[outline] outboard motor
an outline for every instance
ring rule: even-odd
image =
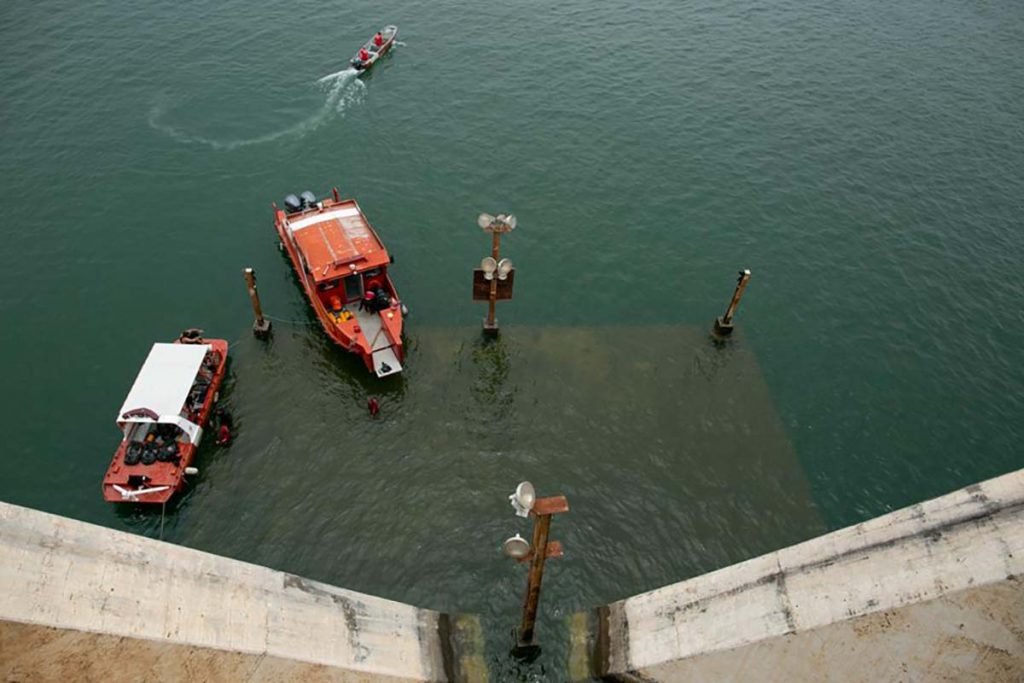
[[[303,203],[306,207],[311,207],[316,205],[317,200],[315,196],[312,192],[307,190],[307,191],[302,192],[300,196]]]
[[[286,208],[286,213],[290,214],[298,212],[302,210],[302,203],[298,196],[292,194],[287,195],[284,200]]]

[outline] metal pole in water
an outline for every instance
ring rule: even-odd
[[[253,325],[253,334],[258,338],[265,339],[268,335],[271,328],[271,322],[264,318],[257,289],[254,269],[250,267],[243,270],[244,277],[247,284],[248,291],[255,319]]]
[[[545,563],[546,559],[562,557],[563,551],[560,541],[548,539],[552,516],[569,512],[568,500],[563,496],[536,498],[533,485],[523,481],[509,498],[517,515],[523,517],[532,516],[534,520],[532,543],[528,543],[518,535],[505,541],[504,548],[506,554],[519,562],[529,562],[530,566],[521,624],[513,651],[514,656],[531,659],[537,655],[539,648],[534,642],[534,636]]]
[[[551,519],[551,515],[538,515],[535,520],[533,535],[533,553],[528,578],[528,582],[518,642],[519,647],[526,647],[533,644],[535,624],[547,551]]]
[[[494,337],[498,335],[498,322],[496,318],[496,303],[499,299],[504,300],[511,299],[514,269],[509,259],[500,260],[500,246],[501,234],[514,230],[517,224],[516,216],[501,214],[495,216],[483,212],[477,219],[479,227],[492,235],[491,255],[482,259],[480,269],[474,270],[474,278],[473,301],[488,301],[488,313],[483,323],[483,332],[485,336]]]
[[[488,308],[488,315],[484,325],[484,332],[494,337],[498,332],[498,326],[496,318],[497,283],[497,278],[492,278],[490,282],[490,286]],[[495,262],[499,260],[501,232],[495,231],[492,234],[492,250],[491,255]]]
[[[742,296],[751,276],[751,271],[747,269],[739,271],[739,277],[731,300],[724,316],[716,318],[714,325],[714,332],[719,335],[724,336],[731,334],[734,328],[733,322],[733,318]]]

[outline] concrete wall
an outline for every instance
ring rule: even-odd
[[[431,611],[338,588],[266,568],[11,505],[0,503],[0,681],[130,680],[135,681],[193,680],[198,681],[445,681],[456,678],[461,658],[452,650],[450,632],[465,630],[459,621]]]
[[[1024,680],[1024,470],[800,544],[570,618],[570,674],[577,680],[592,674],[620,681],[781,682],[969,681],[1019,683]],[[486,681],[480,622],[468,617],[455,618],[182,547],[0,503],[0,679],[8,682],[116,680],[149,681]]]
[[[1023,470],[708,574],[617,602],[575,622],[577,632],[590,622],[591,638],[574,637],[573,675],[582,679],[585,667],[609,680],[694,682],[891,681],[964,681],[1019,683],[1024,680],[1024,474]]]

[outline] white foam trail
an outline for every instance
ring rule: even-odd
[[[317,82],[323,82],[338,78],[346,75],[350,73],[355,74],[355,70],[350,67],[324,76],[320,77]]]
[[[166,106],[159,103],[151,108],[148,118],[149,125],[178,141],[187,144],[202,144],[218,150],[228,150],[271,142],[286,137],[301,137],[319,127],[335,114],[344,115],[347,109],[362,102],[365,94],[365,84],[356,78],[357,72],[350,67],[320,78],[317,82],[326,94],[326,98],[321,108],[308,117],[286,128],[257,137],[232,140],[218,140],[188,133],[163,122]]]

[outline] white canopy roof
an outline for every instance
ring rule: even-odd
[[[198,435],[198,427],[179,416],[205,356],[211,347],[204,344],[180,344],[158,343],[153,346],[117,416],[117,422],[122,425],[127,422],[164,422],[180,425],[193,438]],[[152,415],[135,415],[126,418],[125,413],[144,409]]]

